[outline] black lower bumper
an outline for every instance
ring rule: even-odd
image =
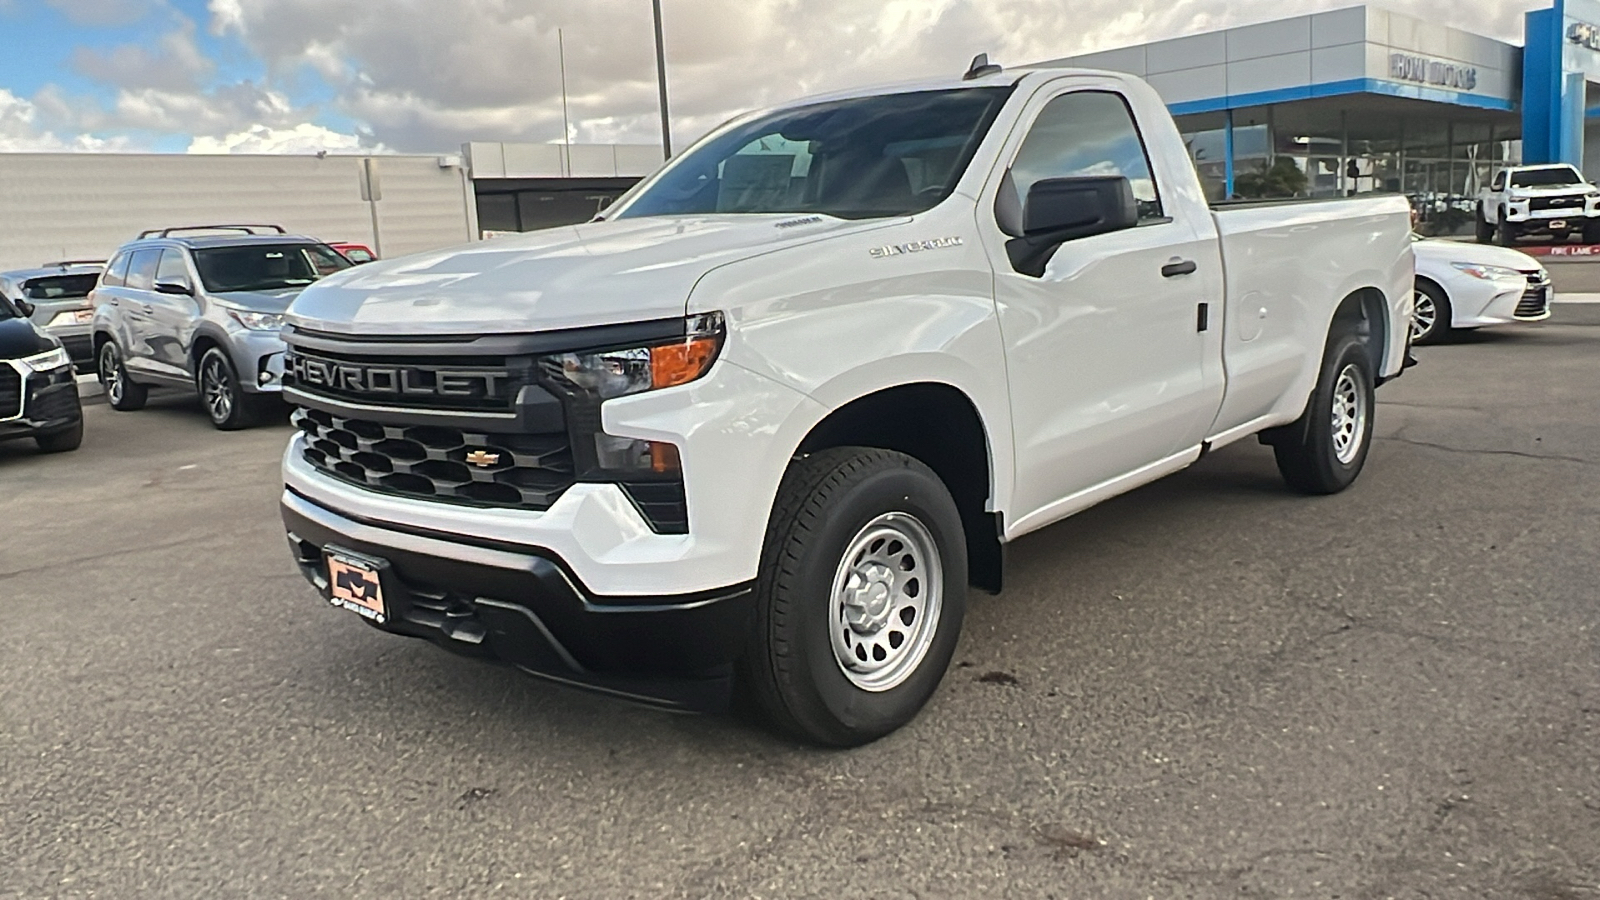
[[[86,334],[66,335],[60,338],[64,347],[72,360],[76,371],[82,373],[91,373],[95,371],[95,355],[92,335]]]
[[[0,440],[46,436],[70,429],[82,420],[82,412],[76,384],[69,368],[49,375],[32,375],[24,381],[20,416],[0,423]],[[6,410],[0,410],[0,418],[5,418]]]
[[[727,706],[733,667],[751,626],[753,594],[749,585],[697,595],[647,598],[594,596],[554,557],[536,548],[462,542],[460,537],[354,520],[291,492],[285,495],[282,512],[292,552],[305,577],[327,598],[331,595],[324,552],[329,546],[387,562],[381,583],[389,620],[376,628],[425,639],[453,652],[511,664],[538,676],[655,705],[707,712]]]

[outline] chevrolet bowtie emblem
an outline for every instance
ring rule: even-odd
[[[482,468],[492,467],[500,462],[500,454],[491,452],[484,450],[474,450],[466,455],[465,459],[466,463]]]

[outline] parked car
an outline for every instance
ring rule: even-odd
[[[287,304],[305,287],[326,275],[352,266],[344,257],[316,239],[288,234],[279,226],[201,226],[148,231],[118,250],[93,293],[92,327],[98,374],[113,410],[137,410],[145,405],[149,387],[164,385],[196,389],[213,424],[222,430],[247,427],[279,408],[284,346],[279,334]]]
[[[1480,194],[1476,216],[1476,240],[1481,243],[1496,242],[1503,246],[1510,246],[1523,236],[1540,235],[1554,241],[1565,241],[1573,234],[1581,234],[1586,243],[1600,243],[1600,189],[1590,183],[1575,167],[1565,164],[1511,167],[1501,170]]]
[[[70,356],[59,339],[36,326],[30,318],[35,312],[28,300],[15,301],[0,295],[0,440],[32,438],[40,449],[47,452],[71,451],[80,447],[83,435],[82,413]]]
[[[1416,270],[1412,342],[1425,345],[1445,339],[1452,331],[1517,322],[1531,322],[1549,319],[1554,292],[1548,271],[1533,257],[1509,248],[1479,246],[1458,241],[1427,239],[1413,236]]]
[[[283,515],[296,561],[326,600],[388,631],[504,662],[560,682],[683,708],[718,705],[736,682],[781,731],[825,745],[860,745],[908,722],[939,685],[959,636],[968,585],[998,591],[1005,543],[1193,463],[1208,451],[1253,435],[1273,447],[1281,475],[1295,491],[1328,495],[1350,486],[1366,462],[1376,412],[1373,390],[1405,367],[1414,277],[1407,202],[1398,195],[1209,206],[1180,134],[1157,92],[1133,75],[1082,70],[1001,70],[978,60],[966,77],[837,94],[744,115],[715,130],[590,223],[362,266],[312,285],[289,307],[285,391],[298,431],[284,458]]]
[[[92,313],[88,298],[104,267],[104,261],[74,260],[48,263],[38,268],[0,273],[0,294],[15,300],[26,300],[34,310],[31,319],[47,332],[60,339],[72,358],[76,369],[85,372],[93,371],[93,351],[91,329]]]
[[[352,263],[358,265],[374,261],[377,257],[370,248],[361,244],[346,242],[330,242],[329,246],[337,251]]]

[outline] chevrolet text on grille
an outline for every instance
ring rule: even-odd
[[[360,393],[415,396],[500,397],[500,386],[510,380],[508,373],[497,370],[388,366],[381,367],[322,360],[293,354],[286,359],[287,372],[300,384]]]

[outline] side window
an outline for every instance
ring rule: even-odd
[[[1127,103],[1119,94],[1102,91],[1071,92],[1049,101],[1034,122],[1013,163],[1012,175],[1021,200],[1025,200],[1032,185],[1041,179],[1066,177],[1118,175],[1129,178],[1142,222],[1163,218],[1162,206],[1147,153]]]
[[[159,264],[154,277],[154,282],[175,282],[189,285],[191,281],[183,252],[175,249],[162,250]]]
[[[131,253],[125,251],[117,254],[108,266],[99,282],[103,286],[121,286],[125,284],[130,261]]]
[[[151,249],[134,251],[125,282],[127,287],[134,290],[152,290],[155,274],[160,256],[160,250]]]

